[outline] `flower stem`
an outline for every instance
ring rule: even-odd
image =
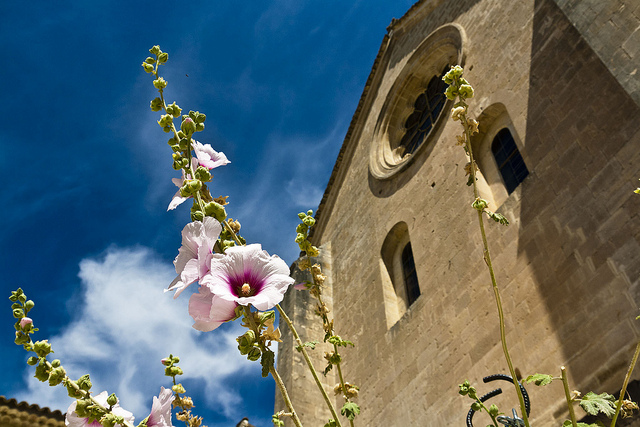
[[[294,423],[298,427],[302,427],[302,424],[293,406],[285,385],[273,364],[269,369],[269,371],[274,379],[280,391]],[[256,338],[260,336],[260,331],[249,306],[244,306],[245,316],[255,334]],[[263,353],[266,351],[270,351],[266,346],[263,341],[259,341],[260,346]]]
[[[339,377],[340,382],[342,391],[344,396],[348,403],[350,400],[346,393],[345,381],[344,381],[341,368],[341,364],[337,362],[336,366]],[[338,354],[338,349],[336,344],[334,344],[334,350],[335,354]],[[354,423],[352,419],[349,419],[349,420],[351,427],[354,427]]]
[[[324,399],[338,427],[342,427],[336,411],[320,380],[311,360],[292,322],[279,304],[276,305],[281,317],[285,322],[291,331],[297,344],[297,348],[300,349],[318,388],[319,388]]]
[[[484,254],[484,259],[488,267],[492,283],[493,290],[499,317],[500,335],[503,352],[516,390],[525,426],[530,427],[524,399],[520,387],[507,346],[506,339],[504,316],[502,304],[498,287],[491,261],[489,249],[482,216],[483,211],[477,210],[479,225],[482,237]],[[466,111],[462,116],[461,120],[465,131],[465,141],[471,165],[471,175],[475,199],[479,199],[479,193],[476,181],[475,164],[471,144],[471,134],[467,120]],[[465,108],[468,105],[464,104]]]
[[[637,362],[640,351],[640,342],[638,342],[628,370],[624,380],[623,384],[617,404],[615,413],[612,419],[610,427],[615,427],[616,422],[621,408],[629,381],[632,373]]]
[[[573,405],[573,401],[571,397],[567,377],[566,372],[566,368],[563,366],[561,366],[561,370],[562,380],[564,388],[565,396],[567,403],[572,424],[573,427],[577,427],[577,422]]]

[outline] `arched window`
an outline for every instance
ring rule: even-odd
[[[407,297],[408,305],[411,305],[420,295],[420,291],[418,283],[418,279],[411,245],[410,241],[403,249],[401,258],[402,262],[402,266]]]
[[[429,82],[425,91],[418,96],[414,104],[414,109],[407,119],[404,124],[406,131],[399,145],[405,148],[402,155],[412,153],[418,148],[432,128],[435,122],[443,108],[446,100],[444,93],[447,87],[442,78],[450,67],[447,65],[441,75],[432,77]]]
[[[496,134],[491,146],[491,151],[494,157],[508,193],[511,194],[520,183],[528,176],[529,172],[510,132],[507,128],[504,128]]]

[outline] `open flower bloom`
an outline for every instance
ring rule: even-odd
[[[182,245],[177,256],[174,261],[175,270],[178,275],[169,286],[167,291],[175,290],[174,299],[185,289],[191,284],[200,279],[209,271],[209,261],[211,260],[213,247],[217,240],[222,228],[218,221],[210,217],[206,217],[201,221],[195,221],[186,225],[182,231]]]
[[[193,146],[194,151],[196,155],[197,159],[199,165],[205,167],[210,170],[219,166],[222,166],[230,163],[226,156],[223,152],[217,152],[208,144],[203,144],[197,141],[194,141]]]
[[[207,286],[200,286],[198,292],[191,295],[189,302],[189,313],[194,320],[193,328],[200,331],[207,332],[215,329],[225,322],[232,320],[235,316],[235,309],[238,305],[234,302],[223,299],[213,294]]]
[[[79,417],[75,412],[77,401],[74,401],[68,408],[65,418],[65,425],[69,427],[103,427],[97,420],[90,423],[88,419]],[[132,413],[121,408],[117,402],[112,408],[111,412],[115,415],[123,417],[125,421],[133,425],[134,423],[134,417]],[[109,409],[109,405],[107,402],[108,395],[106,391],[104,391],[94,397],[94,399],[104,407]],[[116,424],[116,427],[121,427],[121,424]]]
[[[151,412],[146,422],[147,427],[172,427],[171,416],[172,403],[175,397],[174,396],[171,389],[166,389],[161,386],[161,391],[158,397],[153,396],[153,402]]]
[[[212,294],[226,301],[246,306],[250,304],[261,311],[269,310],[282,300],[287,289],[294,281],[289,275],[289,269],[286,263],[276,255],[272,256],[262,249],[259,243],[246,246],[236,246],[228,248],[225,255],[217,254],[212,255],[209,273],[200,279],[201,287],[207,286]]]

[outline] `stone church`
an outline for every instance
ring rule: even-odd
[[[441,74],[452,65],[461,65],[476,94],[470,101],[470,112],[481,124],[472,142],[478,165],[482,197],[509,220],[509,227],[485,222],[506,316],[507,340],[514,363],[523,376],[539,372],[559,376],[562,364],[567,368],[571,390],[617,393],[640,335],[639,311],[640,295],[640,195],[634,194],[640,173],[640,5],[636,0],[421,0],[388,26],[316,215],[317,225],[311,240],[319,247],[337,333],[356,345],[342,351],[345,380],[360,387],[361,415],[355,420],[358,426],[463,426],[471,400],[459,395],[457,385],[468,378],[481,395],[501,386],[503,393],[490,401],[508,415],[518,406],[512,385],[481,382],[489,374],[508,373],[500,345],[498,318],[489,275],[482,256],[481,238],[464,167],[468,160],[455,140],[461,126],[450,119],[451,102],[442,96]],[[285,327],[277,364],[305,426],[321,426],[331,417]],[[557,381],[545,387],[527,386],[531,402],[531,422],[537,426],[559,426],[567,416],[562,384]],[[305,340],[322,340],[322,326],[308,293],[291,290],[283,303]],[[325,368],[321,344],[311,352],[318,370]],[[329,392],[338,381],[330,372],[325,379]],[[478,414],[476,426],[489,424]],[[277,395],[276,410],[285,408]],[[640,367],[632,377],[640,378]]]

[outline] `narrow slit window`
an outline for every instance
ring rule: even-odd
[[[420,291],[418,283],[418,279],[413,255],[411,245],[409,242],[404,248],[402,254],[402,265],[407,296],[408,305],[411,305],[420,295]]]
[[[508,193],[511,194],[524,179],[528,176],[529,172],[517,147],[514,139],[510,131],[506,127],[498,132],[493,141],[491,146],[491,150],[494,157]]]

